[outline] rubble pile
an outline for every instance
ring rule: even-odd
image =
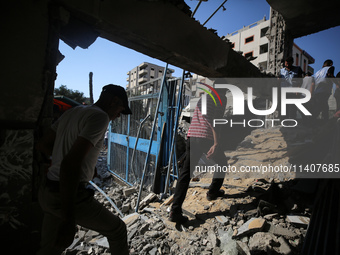
[[[276,178],[281,180],[294,178],[295,174],[292,172],[286,172],[282,171],[283,168],[289,169],[290,163],[290,159],[287,154],[288,151],[294,148],[304,145],[312,143],[312,139],[313,133],[312,129],[304,127],[289,128],[275,127],[268,129],[255,129],[250,135],[246,136],[242,142],[238,146],[236,150],[232,151],[228,151],[224,154],[231,159],[227,162],[231,165],[234,166],[238,169],[242,166],[252,166],[254,170],[256,167],[258,170],[271,167],[276,167],[281,170],[279,171],[272,173],[261,173],[263,177]],[[247,178],[258,177],[259,172],[248,172],[238,177]]]
[[[138,187],[129,187],[117,184],[106,170],[106,155],[103,151],[97,165],[98,175],[94,180],[115,203],[124,215],[123,219],[127,226],[129,247],[132,254],[221,254],[225,255],[274,254],[300,254],[312,211],[313,199],[317,181],[313,180],[302,180],[294,179],[289,176],[278,176],[279,178],[226,178],[222,187],[225,192],[225,197],[212,201],[206,200],[206,193],[211,180],[202,175],[191,182],[183,207],[184,214],[189,217],[189,221],[182,226],[169,221],[168,218],[172,200],[172,196],[164,200],[152,192],[143,194],[138,213],[134,211],[138,195]],[[263,162],[269,161],[275,163],[275,153],[280,153],[278,157],[288,162],[288,158],[284,156],[288,146],[308,142],[308,135],[304,136],[303,132],[287,133],[280,132],[280,129],[275,128],[267,132],[257,130],[253,131],[240,145],[235,152],[229,152],[231,159],[239,164],[246,159],[252,157],[250,150],[257,150],[268,157],[263,157]],[[68,254],[109,254],[109,246],[105,237],[91,230],[79,227],[74,242],[64,253]],[[101,192],[95,192],[96,198],[115,214],[119,215]]]

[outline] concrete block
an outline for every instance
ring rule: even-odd
[[[278,213],[274,213],[272,214],[268,214],[264,216],[264,219],[271,221],[272,219],[278,216]]]
[[[299,225],[305,227],[307,227],[310,221],[310,219],[308,217],[296,215],[287,215],[287,221],[293,223],[291,224]]]
[[[280,243],[280,247],[277,248],[277,252],[282,255],[288,255],[292,253],[292,252],[289,245],[288,244],[283,237],[279,237],[278,240]]]
[[[95,244],[99,246],[106,247],[104,248],[109,248],[109,244],[107,239],[106,237],[102,237],[102,238],[92,240],[91,242],[90,240],[90,243]]]
[[[262,253],[266,253],[267,255],[268,250],[271,250],[273,246],[279,246],[279,244],[280,244],[276,238],[276,237],[269,233],[260,232],[256,232],[252,237],[250,237],[248,245],[249,249],[252,255],[253,254]]]
[[[218,246],[219,242],[219,238],[218,240],[215,233],[213,230],[209,230],[208,235],[209,242],[213,245],[211,246],[214,247]]]
[[[183,214],[191,218],[195,219],[196,217],[196,215],[184,209],[182,209]]]
[[[126,216],[123,218],[122,219],[125,223],[127,226],[131,225],[136,222],[139,218],[140,216],[139,214],[135,212],[135,213],[130,214]]]
[[[129,196],[134,193],[137,193],[137,190],[135,188],[131,187],[131,188],[124,189],[123,192],[123,193],[125,197]]]
[[[273,234],[277,236],[282,236],[286,238],[287,239],[293,240],[293,239],[297,238],[298,235],[294,232],[289,230],[289,229],[278,226],[275,226],[271,224],[269,229],[268,232]]]
[[[236,241],[237,249],[240,255],[251,255],[250,251],[247,245],[244,243],[240,241]]]
[[[147,205],[153,201],[157,198],[157,195],[155,193],[151,193],[149,194],[141,201],[139,206],[141,207],[139,208],[142,208]]]
[[[170,205],[172,202],[174,198],[174,194],[172,195],[165,200],[161,205],[161,207]]]
[[[217,215],[219,216],[215,216],[216,220],[222,224],[223,225],[227,225],[229,223],[229,219],[223,215]]]
[[[265,220],[260,218],[252,218],[246,222],[238,229],[238,233],[234,236],[236,237],[240,237],[247,234],[257,232],[262,230],[265,224]]]
[[[123,204],[122,209],[121,208],[122,213],[125,213],[129,211],[131,207],[130,204],[131,203],[125,203],[127,204]]]

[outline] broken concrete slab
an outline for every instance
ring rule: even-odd
[[[232,240],[233,231],[231,228],[226,232],[219,230],[218,231],[221,243],[221,247],[220,247],[223,252],[222,254],[233,255],[238,255],[238,253],[236,241]]]
[[[157,195],[154,193],[150,193],[140,202],[139,207],[141,209],[153,201],[157,199]]]
[[[265,224],[265,220],[261,218],[252,218],[246,222],[239,228],[235,238],[238,238],[247,234],[248,234],[260,231],[262,230]]]
[[[130,208],[131,208],[130,203],[124,203],[122,206],[122,210],[121,208],[122,213],[126,213],[129,212]]]
[[[138,231],[138,230],[139,229],[135,228],[133,229],[129,232],[127,237],[128,239],[128,241],[132,240],[132,239]]]
[[[250,251],[247,245],[247,244],[244,243],[240,241],[236,241],[237,247],[237,249],[240,255],[251,255]]]
[[[123,218],[122,219],[125,223],[127,226],[131,225],[136,222],[139,218],[140,217],[139,213],[135,213],[137,212],[130,214],[126,216]]]
[[[99,246],[106,247],[104,248],[109,248],[109,244],[107,239],[106,237],[102,237],[100,238],[96,238],[90,241],[89,243],[98,245]]]
[[[170,205],[172,202],[174,198],[174,194],[172,195],[165,200],[161,205],[161,207]]]
[[[161,236],[162,232],[158,231],[151,230],[153,231],[148,231],[144,233],[144,236],[150,238],[156,238],[160,236]]]
[[[274,213],[272,214],[268,214],[264,216],[264,219],[271,221],[272,219],[279,216],[279,214],[278,213]]]
[[[310,218],[308,217],[296,215],[287,215],[286,220],[287,218],[287,221],[292,223],[293,224],[305,227],[307,227],[310,221]]]
[[[213,247],[215,247],[219,245],[219,240],[216,235],[214,231],[213,230],[209,230],[208,235],[208,239],[212,246]]]
[[[217,215],[219,216],[215,216],[216,220],[223,225],[227,225],[229,223],[229,219],[223,215]]]
[[[147,207],[143,208],[142,212],[153,213],[155,212],[155,208],[154,208]]]
[[[188,211],[189,210],[182,209],[183,214],[191,218],[195,219],[196,217],[196,215]]]
[[[198,187],[205,189],[209,189],[210,185],[211,184],[206,183],[192,182],[189,183],[189,188],[193,188]]]
[[[298,235],[294,232],[286,228],[281,227],[279,226],[275,226],[272,224],[270,224],[270,228],[269,228],[268,232],[277,236],[282,236],[286,238],[287,239],[293,240],[293,239],[297,238]]]
[[[137,193],[137,190],[133,187],[125,189],[123,191],[124,196],[127,197],[134,193]]]
[[[276,237],[273,235],[269,233],[261,232],[257,232],[251,237],[250,237],[248,245],[251,254],[256,254],[261,252],[265,252],[267,254],[268,251],[272,249],[273,246],[279,246],[280,244]]]
[[[288,255],[292,253],[292,252],[288,244],[284,238],[283,237],[279,237],[278,240],[280,244],[280,246],[279,247],[275,247],[274,250],[277,250],[275,251],[282,255]]]

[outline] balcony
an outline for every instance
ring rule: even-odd
[[[148,81],[149,80],[145,77],[142,77],[138,79],[138,83],[141,84]]]
[[[143,76],[147,74],[148,74],[148,70],[147,69],[143,69],[139,71],[138,76],[141,77],[139,76]]]
[[[140,70],[141,69],[142,69],[148,66],[148,63],[144,62],[142,63],[138,66]]]

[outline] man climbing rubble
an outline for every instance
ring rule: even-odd
[[[44,217],[41,236],[41,247],[38,254],[61,254],[73,241],[77,224],[98,232],[107,237],[112,254],[129,254],[127,242],[127,234],[126,227],[123,221],[108,210],[93,197],[93,192],[85,187],[93,177],[98,156],[103,144],[104,135],[110,120],[114,120],[122,114],[132,114],[128,104],[128,97],[123,87],[110,84],[103,87],[99,100],[91,106],[79,106],[67,111],[52,125],[51,129],[38,144],[38,149],[48,155],[52,155],[52,163],[48,170],[45,183],[39,191],[39,201],[44,213]]]
[[[187,191],[189,186],[190,178],[194,171],[194,164],[197,164],[203,153],[206,153],[207,159],[212,159],[220,165],[226,165],[227,159],[224,155],[221,144],[219,142],[221,132],[216,132],[217,130],[213,126],[213,118],[220,118],[223,116],[226,104],[226,89],[219,89],[216,94],[221,95],[221,102],[222,106],[216,107],[211,97],[207,97],[207,114],[203,116],[201,109],[202,99],[199,100],[196,107],[193,115],[188,133],[188,137],[186,149],[187,151],[187,156],[184,163],[183,169],[181,169],[176,186],[172,207],[170,213],[169,220],[178,223],[184,223],[189,219],[182,214],[182,205],[185,199]],[[224,178],[214,175],[211,184],[207,193],[207,200],[214,200],[218,197],[224,197],[224,192],[221,188]]]

